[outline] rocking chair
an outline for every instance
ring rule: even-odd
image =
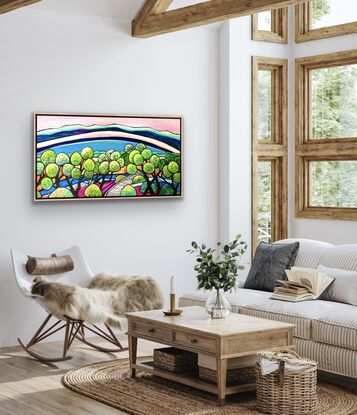
[[[21,346],[29,355],[38,360],[45,363],[66,361],[73,357],[67,354],[75,338],[89,346],[102,352],[111,353],[124,351],[128,349],[123,347],[110,326],[105,323],[103,329],[93,324],[81,320],[77,320],[65,315],[60,320],[45,309],[48,315],[30,340],[26,345],[19,337],[18,341]],[[93,277],[92,271],[83,256],[80,250],[76,245],[64,251],[57,254],[60,255],[69,255],[73,258],[74,266],[73,271],[68,272],[61,274],[51,275],[51,281],[58,281],[70,283],[85,287]],[[22,294],[26,297],[36,301],[41,307],[45,308],[38,297],[32,296],[31,292],[33,276],[28,274],[25,266],[27,261],[27,255],[11,250],[12,261],[17,284]],[[61,330],[64,330],[63,352],[61,357],[51,357],[41,356],[31,348]],[[87,332],[92,333],[108,341],[115,348],[105,348],[91,342],[86,337]]]

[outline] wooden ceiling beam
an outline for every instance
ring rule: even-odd
[[[148,17],[149,16],[155,14],[159,14],[167,11],[167,10],[173,1],[174,0],[146,0],[142,7],[133,21],[132,24],[133,27],[140,27]]]
[[[208,1],[173,10],[151,13],[145,16],[143,20],[134,20],[132,26],[132,36],[144,38],[181,30],[198,26],[217,22],[241,16],[254,14],[263,11],[275,9],[294,4],[302,3],[306,0],[210,0]],[[147,0],[142,9],[149,6],[149,3],[155,3],[155,0]]]
[[[0,0],[0,14],[1,14],[26,6],[37,2],[41,0]]]

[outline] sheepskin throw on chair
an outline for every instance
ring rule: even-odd
[[[18,286],[24,297],[37,303],[46,310],[47,316],[28,342],[18,339],[19,344],[29,355],[38,360],[46,363],[66,361],[72,358],[68,353],[75,339],[99,351],[111,353],[125,351],[128,347],[123,347],[115,332],[114,327],[124,328],[125,318],[125,312],[138,311],[163,308],[163,298],[160,288],[153,278],[149,277],[114,276],[106,273],[102,273],[95,276],[78,246],[73,246],[63,251],[55,253],[50,257],[36,257],[11,250],[14,274]],[[60,356],[45,356],[33,348],[62,330],[64,335],[63,342],[63,350]],[[93,334],[105,341],[105,345],[91,340]]]
[[[153,278],[136,276],[130,277],[114,276],[107,273],[100,273],[93,278],[87,287],[82,287],[73,284],[47,281],[42,277],[35,278],[32,288],[32,295],[39,297],[41,302],[48,312],[61,319],[66,315],[72,319],[86,321],[93,324],[100,323],[104,323],[116,327],[121,327],[121,318],[125,317],[125,313],[129,312],[159,309],[163,308],[163,297],[159,286]]]

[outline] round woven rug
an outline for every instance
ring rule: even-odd
[[[162,379],[143,372],[138,373],[136,379],[130,379],[129,364],[127,359],[122,359],[98,363],[70,371],[62,379],[64,385],[73,391],[99,401],[133,415],[257,415],[262,414],[256,410],[255,393],[245,393],[228,396],[226,405],[221,407],[216,403],[214,395],[183,386],[179,384]],[[352,392],[324,383],[318,383],[318,403],[316,415],[357,415],[357,396]]]

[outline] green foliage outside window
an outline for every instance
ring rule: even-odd
[[[272,185],[272,163],[269,161],[259,161],[257,167],[258,198],[258,241],[271,242],[271,213],[272,205],[271,207]]]
[[[312,138],[321,139],[332,138],[357,137],[357,64],[317,69],[311,71],[312,97],[312,111],[311,115],[312,129]]]
[[[312,28],[315,28],[318,24],[319,21],[324,17],[329,14],[331,9],[330,0],[312,0]]]
[[[258,140],[272,140],[272,130],[271,126],[272,120],[271,95],[272,79],[272,72],[269,70],[258,70]]]
[[[317,161],[310,162],[311,191],[310,202],[311,206],[320,207],[357,208],[357,160],[342,161]]]

